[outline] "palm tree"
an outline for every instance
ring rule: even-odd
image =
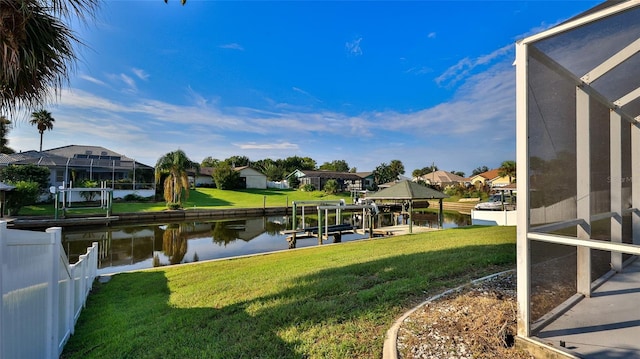
[[[509,183],[512,183],[515,178],[516,174],[516,162],[514,161],[509,160],[507,161],[503,161],[499,169],[498,175],[503,176],[508,176],[509,178]]]
[[[7,154],[11,154],[16,152],[8,146],[9,141],[6,137],[8,133],[10,127],[12,123],[7,117],[2,115],[0,118],[0,153]]]
[[[51,93],[57,94],[68,79],[76,59],[73,45],[81,43],[70,28],[72,17],[84,20],[94,15],[100,0],[0,0],[0,81],[0,109],[12,112],[19,108],[36,109],[44,104]]]
[[[32,117],[29,124],[36,126],[40,134],[40,152],[42,152],[43,134],[45,130],[51,130],[53,127],[53,122],[56,120],[52,117],[51,113],[43,109],[32,113]]]
[[[155,179],[158,184],[163,174],[167,175],[164,181],[164,198],[167,203],[181,204],[183,196],[187,200],[189,193],[189,183],[187,174],[187,170],[192,168],[199,169],[198,163],[192,162],[181,149],[168,153],[161,157],[157,162],[155,168]]]

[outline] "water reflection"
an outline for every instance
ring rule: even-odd
[[[186,225],[182,223],[177,224],[173,223],[166,226],[162,238],[163,240],[162,249],[164,253],[169,259],[169,264],[177,264],[182,263],[184,257],[187,252],[187,239],[183,229]],[[156,256],[154,258],[154,267],[156,263],[159,265],[161,260]]]
[[[472,225],[470,215],[452,211],[444,212],[443,225],[443,229],[461,227]],[[414,225],[432,228],[438,228],[438,212],[435,210],[428,210],[423,212],[417,212],[413,214],[413,219]]]
[[[227,220],[171,223],[159,223],[116,225],[107,227],[85,228],[64,228],[62,232],[63,244],[71,262],[76,262],[79,255],[85,252],[92,242],[98,242],[99,246],[98,274],[103,274],[205,260],[268,252],[288,249],[290,245],[285,235],[279,233],[284,230],[290,228],[290,216],[274,216]],[[297,239],[296,248],[318,245],[318,238]],[[336,241],[347,242],[367,237],[359,234],[344,234]],[[437,226],[437,213],[434,221],[431,217],[425,218],[421,225]],[[312,217],[305,217],[305,227],[317,226],[317,221]],[[345,216],[343,222],[357,224],[357,216]],[[322,243],[333,243],[337,240],[332,237]],[[445,228],[449,221],[445,216]]]
[[[288,244],[284,235],[278,233],[288,227],[289,217],[281,217],[264,217],[228,220],[193,222],[118,225],[106,227],[86,228],[64,228],[62,234],[64,246],[72,262],[77,261],[78,255],[85,252],[92,242],[98,242],[100,255],[98,267],[100,274],[197,261],[288,249]],[[309,243],[300,243],[299,247],[316,244],[314,241]],[[354,235],[352,240],[363,237]]]

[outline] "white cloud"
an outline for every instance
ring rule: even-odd
[[[454,85],[468,77],[472,72],[476,68],[484,65],[488,65],[497,59],[502,59],[507,54],[513,52],[513,45],[507,45],[488,54],[475,58],[465,58],[461,60],[455,65],[449,68],[441,75],[434,80],[440,85],[447,83],[447,85]]]
[[[433,68],[432,70],[431,68],[424,66],[420,67],[412,67],[404,72],[410,74],[423,75],[433,72]]]
[[[242,154],[254,160],[266,158],[283,158],[294,155],[308,156],[321,162],[342,158],[362,171],[371,170],[381,163],[400,158],[408,170],[425,166],[435,160],[436,164],[455,163],[456,170],[467,170],[507,159],[515,152],[515,71],[507,51],[498,51],[470,61],[468,67],[457,67],[462,75],[461,84],[451,100],[412,112],[375,111],[352,114],[346,112],[282,106],[274,101],[269,109],[246,107],[222,107],[215,97],[210,101],[190,88],[190,104],[169,103],[152,98],[128,96],[115,100],[77,89],[62,91],[57,106],[51,110],[57,122],[54,130],[45,134],[44,147],[49,148],[73,144],[95,144],[109,148],[151,165],[165,153],[181,147],[193,161],[209,156],[221,158]],[[18,150],[28,150],[38,147],[38,133],[30,126],[22,126],[10,132],[10,146]],[[113,78],[135,86],[134,78],[119,75]],[[298,87],[291,87],[292,91],[309,97],[308,91]],[[483,151],[475,151],[473,146],[482,146]]]
[[[225,44],[218,46],[221,48],[225,49],[229,49],[241,51],[244,51],[244,47],[237,43],[228,43],[230,44]]]
[[[273,143],[266,143],[260,144],[253,142],[249,143],[239,144],[233,144],[241,149],[262,150],[295,150],[299,149],[299,145],[287,142]]]
[[[135,80],[125,74],[120,74],[120,79],[128,86],[128,90],[133,91],[137,91]]]
[[[391,112],[377,115],[389,119],[385,127],[389,130],[413,132],[422,132],[431,136],[446,135],[461,135],[483,133],[494,130],[499,131],[506,130],[496,123],[503,118],[508,120],[507,131],[515,130],[515,69],[505,61],[494,66],[486,71],[470,77],[459,89],[453,99],[429,108],[406,114]]]
[[[298,92],[305,95],[309,95],[309,93],[297,87],[292,87],[292,90],[296,92]]]
[[[97,96],[88,92],[76,89],[64,89],[61,93],[58,105],[78,108],[83,109],[92,109],[117,112],[126,112],[126,106],[121,105],[103,97]]]
[[[145,72],[144,70],[136,68],[132,68],[132,72],[140,79],[146,81],[149,77],[150,75]]]
[[[314,101],[314,102],[318,102],[321,103],[322,101],[314,96],[308,92],[300,88],[296,87],[292,87],[292,90],[301,94]],[[287,105],[280,104],[281,108],[282,107]]]
[[[427,38],[431,39],[436,38],[436,32],[430,32],[427,36]]]
[[[345,46],[346,49],[349,54],[355,56],[359,56],[363,54],[360,44],[362,40],[362,37],[359,38],[354,40],[346,43]]]
[[[108,85],[106,83],[93,77],[86,75],[79,75],[80,78],[98,85],[104,86]]]

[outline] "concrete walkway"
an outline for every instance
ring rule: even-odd
[[[585,298],[552,323],[546,327],[534,338],[546,344],[581,358],[619,358],[640,359],[640,260],[636,260],[621,273],[615,275],[594,291],[591,298]]]

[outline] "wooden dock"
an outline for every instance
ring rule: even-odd
[[[289,244],[289,248],[295,248],[296,246],[297,239],[314,238],[318,238],[318,244],[322,244],[322,240],[326,239],[330,236],[334,236],[334,242],[340,242],[343,234],[357,233],[354,226],[347,224],[342,224],[338,225],[331,225],[327,227],[322,227],[322,238],[318,237],[319,227],[309,227],[301,229],[287,230],[279,232],[284,235],[288,235],[286,238]]]
[[[409,234],[409,225],[396,225],[394,226],[390,226],[375,228],[373,230],[373,236],[380,236],[384,237],[388,236],[397,235]],[[434,231],[438,230],[438,228],[432,228],[413,225],[412,228],[412,233],[420,233]],[[365,234],[369,232],[369,229],[362,230],[357,230],[358,233]]]

